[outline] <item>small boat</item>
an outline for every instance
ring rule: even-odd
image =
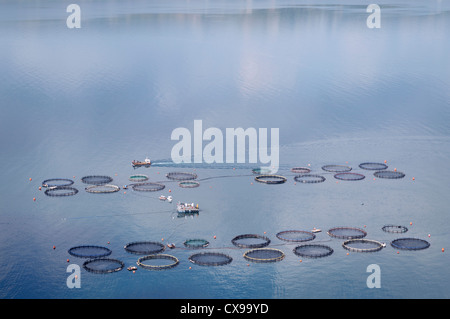
[[[172,202],[173,198],[172,200],[172,196],[168,196],[167,198],[168,202]]]
[[[127,269],[127,270],[132,271],[133,270],[137,270],[137,267],[135,266],[129,266]]]
[[[198,213],[199,211],[199,205],[194,205],[194,203],[188,204],[190,203],[182,203],[178,202],[177,207],[177,212],[180,213],[184,214],[188,213]]]
[[[175,248],[175,244],[174,243],[170,243],[166,245],[168,246],[168,247],[172,249]]]
[[[135,160],[132,161],[132,166],[135,167],[139,167],[143,166],[146,167],[150,167],[151,165],[151,160],[147,158],[143,161],[139,161]]]
[[[164,201],[168,198],[166,196],[162,195],[158,198],[161,200],[165,200]]]
[[[321,232],[321,230],[316,228],[313,228],[312,232],[315,233]]]

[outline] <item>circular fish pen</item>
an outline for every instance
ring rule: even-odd
[[[104,185],[93,185],[85,188],[86,192],[99,194],[112,193],[118,192],[120,189],[121,188],[115,185],[106,184]]]
[[[294,179],[296,182],[303,183],[320,183],[325,181],[326,179],[326,178],[320,175],[308,174],[302,174],[294,177]]]
[[[204,248],[208,246],[209,244],[210,243],[206,240],[202,239],[189,239],[184,242],[184,246],[191,248],[197,249],[198,248]]]
[[[193,180],[197,178],[197,176],[195,173],[181,172],[169,172],[171,173],[167,173],[166,176],[169,179],[178,181],[189,180]]]
[[[363,175],[358,173],[354,173],[345,172],[341,173],[338,173],[334,175],[335,178],[340,180],[347,181],[355,181],[362,180],[366,177]]]
[[[278,175],[264,174],[266,175],[259,175],[255,177],[255,181],[260,182],[258,183],[273,184],[282,184],[286,182],[287,180],[285,177]]]
[[[127,252],[134,254],[141,255],[148,255],[157,254],[163,252],[165,249],[165,245],[161,244],[163,243],[148,241],[140,241],[138,242],[132,242],[125,245],[124,248]]]
[[[52,187],[45,190],[45,195],[53,197],[57,197],[72,196],[77,194],[78,192],[77,188],[65,186],[60,186],[58,187]]]
[[[294,254],[301,257],[316,258],[320,258],[325,257],[330,255],[335,251],[330,247],[325,245],[319,244],[304,244],[306,245],[301,245],[294,248],[293,250]]]
[[[166,187],[165,186],[164,184],[156,183],[152,183],[148,182],[150,183],[139,183],[131,185],[131,186],[134,191],[147,192],[153,192],[162,190]]]
[[[100,274],[104,274],[116,272],[121,271],[124,267],[124,263],[121,261],[116,259],[104,258],[95,258],[97,259],[92,259],[88,260],[83,263],[83,268],[87,271],[94,273]]]
[[[364,239],[351,239],[346,241],[342,244],[343,248],[344,248],[350,251],[359,252],[375,252],[381,250],[381,249],[386,246],[382,243],[374,240]]]
[[[322,170],[329,172],[340,172],[338,173],[344,172],[348,172],[352,170],[352,168],[348,166],[342,165],[326,165],[322,167]]]
[[[95,185],[103,185],[111,183],[113,181],[112,177],[107,176],[95,175],[89,175],[91,176],[86,176],[82,178],[81,179],[82,182],[86,184]]]
[[[172,268],[178,265],[179,264],[179,260],[175,257],[171,255],[163,254],[157,254],[153,255],[150,255],[139,258],[136,264],[145,269],[152,270],[164,270]],[[151,261],[151,263],[148,262]]]
[[[200,186],[200,183],[196,181],[182,181],[178,183],[179,187],[186,188],[195,188]]]
[[[374,173],[374,176],[378,178],[391,179],[400,179],[406,176],[405,175],[405,174],[401,172],[395,171],[378,171]]]
[[[235,246],[242,248],[258,248],[265,247],[269,245],[271,241],[268,237],[255,234],[243,234],[245,235],[240,235],[233,238],[231,241]]]
[[[148,180],[149,179],[147,175],[139,174],[134,174],[136,175],[131,175],[129,178],[130,181],[135,182],[143,182]]]
[[[70,179],[56,178],[52,178],[54,179],[48,179],[43,181],[42,183],[42,187],[48,188],[57,187],[66,187],[70,186],[74,184],[74,181]]]
[[[378,163],[366,162],[367,163],[362,163],[358,166],[362,169],[367,170],[377,170],[375,171],[387,169],[388,167],[387,165],[382,163]]]
[[[367,232],[359,228],[353,227],[336,227],[328,230],[328,235],[335,238],[346,239],[356,239],[365,237],[367,234]]]
[[[312,232],[297,230],[289,230],[285,231],[282,231],[276,234],[276,237],[280,239],[281,240],[289,242],[304,242],[314,240],[316,236]]]
[[[229,256],[225,254],[216,252],[204,252],[200,253],[194,254],[189,257],[189,261],[195,264],[201,265],[204,266],[220,266],[225,265],[231,263],[233,259]]]
[[[425,240],[420,239],[416,238],[400,238],[395,240],[391,241],[391,246],[398,249],[407,250],[420,250],[428,248],[431,244]]]
[[[257,249],[253,249],[246,252],[243,255],[244,258],[250,261],[260,263],[265,263],[281,261],[285,256],[285,254],[280,250],[272,248],[259,248]]]
[[[256,169],[252,169],[252,173],[255,174],[261,175],[262,174],[270,174],[272,171],[270,169],[264,168],[254,168]]]
[[[396,225],[386,225],[382,227],[382,229],[384,232],[395,233],[404,233],[408,231],[408,228],[404,226]]]
[[[83,245],[79,246],[73,247],[68,250],[68,253],[73,256],[81,258],[97,258],[109,256],[112,252],[111,250],[105,247],[92,245]]]
[[[299,174],[306,174],[311,172],[311,170],[309,168],[305,167],[293,167],[295,168],[291,168],[291,172]]]

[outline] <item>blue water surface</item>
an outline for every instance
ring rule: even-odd
[[[369,1],[342,1],[335,3],[316,1],[77,1],[81,9],[81,29],[68,29],[66,7],[74,1],[4,1],[0,3],[0,158],[2,163],[0,201],[0,297],[5,299],[38,298],[218,298],[280,298],[450,298],[450,275],[448,271],[449,227],[450,87],[449,51],[450,9],[447,1],[411,1],[381,2],[381,28],[367,28]],[[213,127],[225,132],[226,128],[279,128],[279,172],[288,179],[283,185],[257,184],[251,171],[255,163],[238,163],[177,165],[171,162],[172,131],[183,126],[194,133],[194,120],[202,120],[203,129]],[[67,288],[68,265],[82,265],[85,260],[68,255],[69,248],[80,245],[101,245],[113,250],[110,257],[123,261],[126,267],[136,264],[138,256],[127,253],[122,247],[129,242],[147,240],[175,244],[177,248],[164,251],[180,259],[178,267],[160,272],[138,268],[135,274],[126,270],[102,275],[80,270],[81,288]],[[167,187],[158,193],[142,193],[129,189],[110,194],[88,194],[80,178],[89,175],[108,175],[119,188],[128,183],[130,174],[147,174],[150,181],[163,181]],[[246,249],[234,248],[230,239],[241,234],[259,234],[271,238],[270,246],[284,251],[285,259],[275,263],[252,263],[242,258]],[[317,259],[300,258],[292,252],[296,244],[283,242],[275,236],[280,231],[294,229],[311,231],[314,227],[322,229],[313,241],[333,247],[333,255]],[[377,253],[346,253],[341,240],[327,236],[327,230],[338,225],[363,228],[368,238],[386,243],[386,247]],[[206,251],[224,252],[233,258],[232,263],[218,268],[194,265],[187,259],[195,251],[181,248],[187,238],[202,238],[211,242]],[[71,178],[80,193],[69,197],[49,197],[38,187],[48,178]],[[360,162],[383,162],[406,175],[399,180],[374,179],[373,172],[359,169]],[[366,175],[362,181],[339,181],[320,167],[330,164],[349,165],[354,172]],[[392,240],[404,236],[427,240],[432,246],[422,251],[399,251],[389,246]],[[164,174],[175,171],[196,172],[201,186],[188,190],[167,179]],[[327,178],[319,184],[295,184],[291,167],[305,166]],[[174,210],[177,200],[199,203],[200,214],[179,218]],[[381,268],[381,288],[369,288],[367,266],[375,264]],[[380,230],[385,223],[409,227],[406,234],[391,234]],[[154,161],[151,168],[133,169],[130,161],[149,157]],[[159,201],[160,194],[173,195],[174,203]]]

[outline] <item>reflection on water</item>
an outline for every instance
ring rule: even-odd
[[[0,139],[3,168],[0,224],[9,226],[0,235],[0,284],[2,297],[62,297],[237,298],[268,298],[449,297],[446,257],[432,249],[447,243],[448,171],[446,162],[449,155],[450,65],[448,61],[449,4],[444,1],[409,1],[395,4],[381,3],[382,28],[368,29],[366,5],[354,0],[340,3],[285,1],[173,1],[78,1],[82,11],[82,28],[77,30],[66,28],[66,3],[51,1],[3,1],[0,15],[2,49],[0,53]],[[100,277],[83,273],[83,289],[74,293],[65,286],[66,249],[78,244],[103,244],[109,241],[115,257],[134,264],[134,257],[123,253],[123,244],[132,240],[165,239],[179,244],[189,237],[209,238],[212,248],[224,249],[237,234],[266,232],[271,239],[279,231],[294,228],[304,229],[367,225],[371,239],[392,240],[379,228],[386,223],[408,224],[413,221],[410,235],[422,238],[431,232],[432,247],[418,254],[393,254],[389,247],[375,255],[345,257],[338,241],[331,241],[324,231],[316,240],[329,242],[336,253],[327,259],[302,263],[301,272],[291,246],[281,246],[287,257],[280,263],[246,268],[239,249],[228,251],[235,262],[220,269],[193,270],[186,276],[186,262],[190,251],[172,250],[182,262],[179,266],[156,276],[139,270],[140,283],[131,283],[127,272]],[[173,143],[170,132],[179,127],[193,128],[194,120],[202,120],[205,127],[229,128],[280,128],[280,172],[289,178],[284,185],[262,185],[253,182],[252,165],[174,165],[169,159]],[[149,156],[156,165],[138,170],[154,181],[165,181],[165,174],[175,169],[197,171],[201,185],[196,189],[182,189],[173,184],[168,185],[175,200],[200,202],[202,213],[178,219],[174,207],[158,201],[159,194],[137,194],[131,190],[97,196],[81,191],[71,198],[50,199],[35,189],[47,178],[73,178],[76,186],[83,190],[79,178],[88,175],[112,175],[117,186],[127,184],[129,175],[136,173],[129,163]],[[291,167],[309,165],[316,174],[324,164],[347,164],[356,168],[360,162],[385,161],[407,173],[405,178],[396,182],[376,181],[369,175],[362,181],[337,183],[330,174],[324,183],[313,185],[293,185]],[[374,292],[366,287],[366,265],[379,262],[383,272],[383,289]],[[23,263],[30,254],[36,257],[36,264]],[[15,271],[18,265],[25,265],[20,273]],[[46,270],[37,275],[35,267]],[[149,283],[159,291],[148,290]],[[23,200],[36,197],[36,202]]]

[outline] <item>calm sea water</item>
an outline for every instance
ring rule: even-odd
[[[0,141],[1,145],[0,240],[0,298],[429,298],[450,298],[449,256],[442,248],[450,249],[449,187],[450,127],[450,66],[448,62],[450,19],[449,3],[444,1],[400,1],[393,4],[381,3],[381,29],[369,29],[366,24],[368,2],[344,1],[338,4],[300,1],[77,1],[81,8],[81,29],[69,29],[66,25],[68,1],[3,1],[0,5]],[[204,128],[280,128],[280,173],[288,179],[283,185],[265,185],[254,182],[249,165],[171,165],[172,131],[181,126],[193,131],[194,120],[202,120]],[[185,238],[199,237],[210,241],[209,250],[224,252],[234,258],[231,264],[220,267],[201,267],[188,262],[191,250],[176,249],[165,251],[181,260],[178,266],[167,271],[125,270],[104,276],[80,270],[81,289],[69,289],[66,284],[68,264],[82,265],[84,260],[70,256],[66,250],[76,245],[100,245],[112,249],[111,258],[122,260],[126,266],[135,265],[137,257],[124,251],[125,243],[144,240],[172,242],[181,248]],[[147,174],[151,181],[165,181],[166,190],[156,193],[121,192],[100,195],[86,193],[80,178],[87,175],[109,175],[119,187],[129,183],[128,176],[137,173]],[[273,264],[250,264],[241,256],[245,250],[232,248],[231,238],[246,233],[265,234],[287,257]],[[329,245],[335,252],[327,258],[300,260],[292,251],[295,246],[276,239],[277,232],[290,229],[310,230],[314,227],[322,229],[314,241]],[[330,238],[325,231],[334,226],[362,227],[368,232],[367,238],[387,242],[387,248],[372,254],[349,253],[341,247],[342,240]],[[324,184],[295,184],[289,168],[311,164],[312,172],[324,174],[321,167],[327,164],[348,165],[367,178],[356,182],[338,182],[327,172]],[[80,192],[73,197],[50,198],[37,188],[48,178],[72,178]],[[407,175],[401,180],[374,180],[371,172],[357,168],[363,161],[387,162],[390,169],[396,168]],[[177,218],[174,203],[158,201],[159,193],[170,194],[175,200],[200,203],[201,212],[197,217]],[[195,171],[202,180],[199,188],[183,189],[164,177],[170,171]],[[388,244],[394,239],[407,236],[429,240],[431,247],[422,251],[397,251]],[[367,288],[368,265],[379,264],[381,271],[381,288]],[[387,234],[380,229],[385,224],[405,225],[410,230],[404,235]],[[152,168],[133,170],[130,161],[148,156],[156,163]]]

